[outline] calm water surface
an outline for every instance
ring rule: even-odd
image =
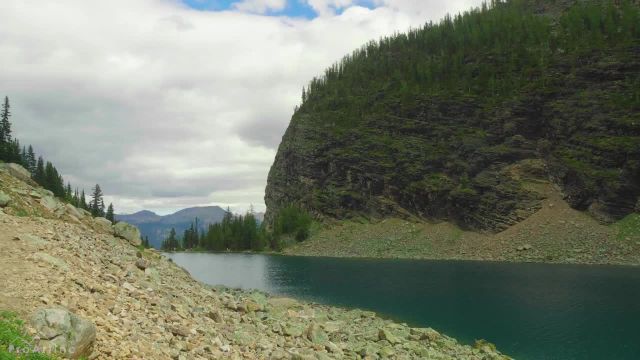
[[[501,351],[518,359],[595,359],[599,360],[640,359],[640,267],[521,264],[490,263],[480,262],[346,259],[233,254],[196,254],[178,253],[168,255],[197,279],[208,284],[251,289],[334,305],[372,310],[382,315],[417,326],[430,326],[465,343],[482,338],[495,343]]]

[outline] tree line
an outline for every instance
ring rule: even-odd
[[[551,16],[543,16],[532,11],[532,2],[525,0],[494,0],[476,9],[453,16],[447,16],[439,23],[430,22],[419,28],[370,42],[327,69],[323,76],[314,78],[302,91],[302,104],[295,111],[315,112],[340,110],[343,114],[333,114],[337,124],[343,123],[347,125],[362,117],[363,112],[376,106],[376,101],[382,94],[412,97],[418,94],[443,95],[459,94],[492,97],[505,97],[523,86],[543,89],[553,75],[546,71],[557,57],[569,58],[574,67],[579,67],[583,56],[599,49],[634,46],[640,37],[640,9],[636,1],[624,0],[616,1],[610,0],[577,2],[556,20]],[[635,101],[640,106],[640,89],[636,89]],[[640,78],[629,80],[640,82]]]
[[[70,183],[65,184],[64,179],[55,166],[49,161],[45,161],[42,156],[37,156],[32,145],[25,146],[21,146],[20,141],[13,136],[12,124],[10,119],[12,115],[9,98],[5,96],[0,113],[0,161],[19,164],[29,171],[33,180],[38,184],[44,188],[51,191],[55,196],[76,207],[82,209],[89,211],[94,217],[105,217],[115,223],[114,208],[112,204],[105,208],[102,189],[97,183],[92,190],[91,198],[88,203],[84,190],[79,191],[76,187],[74,191]]]
[[[282,209],[278,214],[271,228],[265,223],[259,223],[252,210],[243,215],[234,215],[228,208],[221,222],[208,225],[205,230],[200,230],[199,219],[196,218],[189,228],[185,230],[181,238],[172,227],[168,237],[162,242],[161,249],[170,251],[197,250],[218,252],[223,251],[242,251],[246,250],[261,251],[267,248],[278,251],[282,248],[283,242],[291,239],[299,242],[307,239],[310,233],[310,227],[312,223],[312,218],[307,212],[296,206],[289,206]]]

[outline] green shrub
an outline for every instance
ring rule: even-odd
[[[309,236],[312,219],[308,212],[294,205],[290,205],[280,210],[275,220],[274,227],[274,233],[276,236],[281,235],[293,235],[298,242],[306,240]]]

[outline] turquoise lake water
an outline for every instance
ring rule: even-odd
[[[475,339],[485,339],[496,344],[499,350],[517,359],[531,360],[544,359],[595,359],[599,360],[640,359],[640,267],[569,265],[521,264],[478,262],[409,260],[354,259],[236,254],[177,253],[168,255],[197,279],[207,284],[259,290],[325,304],[372,310],[383,316],[415,326],[429,326],[470,345]]]

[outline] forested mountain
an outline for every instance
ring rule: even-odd
[[[566,201],[576,209],[585,210],[603,221],[616,220],[640,208],[640,13],[638,4],[631,1],[514,1],[498,2],[412,30],[367,44],[328,69],[323,76],[312,80],[302,93],[302,104],[296,109],[271,169],[265,194],[268,221],[283,207],[295,203],[321,218],[412,216],[452,221],[465,228],[499,231],[526,218],[540,206],[540,196],[527,188],[526,178],[550,180],[563,191]]]
[[[162,242],[168,235],[172,227],[181,236],[185,230],[188,230],[197,217],[199,231],[207,229],[208,225],[221,222],[227,212],[219,206],[210,206],[208,207],[195,207],[183,209],[175,213],[164,216],[158,215],[150,211],[145,210],[129,215],[115,215],[116,221],[123,221],[137,226],[140,230],[143,237],[148,237],[150,245],[159,249]]]

